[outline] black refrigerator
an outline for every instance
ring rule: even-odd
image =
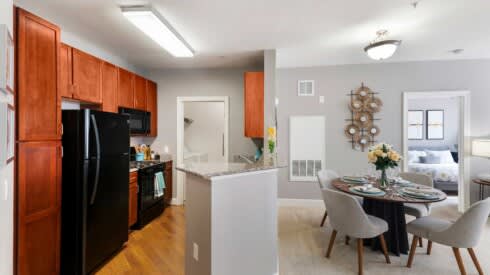
[[[86,110],[66,110],[62,111],[63,133],[62,141],[63,149],[61,247],[61,274],[78,275],[83,275],[91,273],[106,260],[121,248],[128,239],[129,156],[129,123],[126,115],[102,112],[85,109]]]

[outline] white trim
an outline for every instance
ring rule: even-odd
[[[462,131],[459,131],[458,136],[459,165],[458,210],[462,212],[469,208],[471,202],[470,199],[470,154],[471,150],[470,115],[470,91],[426,91],[422,92],[403,92],[403,118],[402,129],[403,135],[402,139],[403,149],[403,155],[407,157],[408,147],[408,134],[407,130],[408,120],[408,99],[425,98],[435,98],[460,97],[460,124]],[[403,171],[408,171],[408,164],[403,160]]]
[[[179,205],[177,198],[172,198],[170,202],[170,205]]]
[[[278,207],[298,207],[319,208],[325,208],[325,205],[323,200],[319,199],[295,199],[279,198],[278,201]]]
[[[225,161],[227,162],[229,158],[229,96],[197,96],[195,97],[177,97],[177,153],[176,160],[177,166],[181,165],[183,161],[183,142],[182,144],[184,133],[184,102],[224,102],[225,114],[224,121],[225,127],[224,132],[224,147]],[[185,173],[176,170],[177,178],[177,195],[175,204],[180,205],[184,204],[184,196],[185,190],[184,181]]]

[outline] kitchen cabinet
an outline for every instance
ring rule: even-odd
[[[134,109],[142,110],[146,110],[147,100],[147,80],[135,74],[134,79]]]
[[[147,81],[147,98],[146,111],[151,113],[151,126],[150,133],[147,135],[151,137],[156,137],[158,133],[158,109],[157,105],[158,105],[157,89],[157,85],[156,83],[151,81]]]
[[[166,163],[165,161],[164,175],[166,186],[164,194],[164,199],[166,204],[169,205],[171,204],[173,193],[173,185],[172,178],[173,168],[172,161],[167,161]]]
[[[103,62],[102,67],[102,74],[101,72],[102,78],[102,110],[106,112],[111,112],[116,113],[118,112],[117,95],[118,75],[118,71],[117,67],[107,62]]]
[[[17,59],[16,68],[17,86],[16,97],[18,140],[23,141],[48,140],[58,140],[61,136],[61,98],[58,93],[58,70],[60,46],[60,28],[22,9],[16,9],[16,47]]]
[[[131,172],[130,174],[129,189],[129,205],[128,228],[135,224],[137,220],[138,210],[137,204],[138,202],[138,191],[137,172]]]
[[[128,71],[118,67],[118,107],[134,108],[134,74]]]
[[[72,86],[73,81],[72,76],[73,76],[72,71],[72,48],[65,44],[61,43],[59,56],[60,62],[60,69],[59,73],[60,75],[60,79],[59,92],[61,97],[69,99],[73,98],[73,84]]]
[[[252,138],[264,138],[264,72],[246,72],[244,76],[244,136]]]
[[[101,78],[102,60],[74,48],[72,50],[73,84],[74,90],[73,97],[78,100],[93,103],[102,103]]]

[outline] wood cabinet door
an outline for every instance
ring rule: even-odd
[[[18,147],[18,159],[17,214],[17,274],[55,274],[59,273],[61,204],[61,142],[57,141],[47,142],[19,142]]]
[[[102,65],[102,110],[106,112],[111,112],[116,113],[118,112],[117,99],[117,67],[109,63],[105,62]]]
[[[264,138],[264,72],[246,72],[244,75],[244,120],[245,118],[244,127],[245,127],[244,132],[246,137],[257,138]]]
[[[61,138],[61,97],[58,90],[59,86],[59,76],[60,28],[22,9],[16,9],[17,65],[16,75],[17,79],[17,118],[18,140],[22,141],[29,140],[57,140]]]
[[[118,68],[118,107],[134,108],[134,74],[121,68]]]
[[[101,82],[101,78],[102,60],[81,51],[73,48],[72,52],[73,60],[72,58],[73,66],[73,83],[75,91],[74,96],[77,100],[93,103],[102,103]]]
[[[147,98],[147,91],[146,93],[147,87],[147,80],[137,75],[135,75],[134,80],[134,108],[137,109],[142,110],[146,110]]]
[[[137,212],[138,192],[138,187],[137,182],[135,182],[129,185],[129,211],[128,226],[130,227],[136,223],[137,221]]]
[[[146,110],[151,113],[151,127],[149,135],[151,137],[156,137],[158,133],[158,107],[157,84],[151,81],[147,81],[147,99]]]
[[[65,44],[61,43],[59,56],[60,62],[60,85],[59,89],[61,97],[72,99],[73,95],[73,88],[72,83],[73,85],[72,72],[72,48]]]
[[[164,195],[164,199],[167,204],[170,204],[173,196],[173,187],[172,176],[173,166],[171,161],[165,163],[165,169],[164,174],[166,186],[166,189]]]

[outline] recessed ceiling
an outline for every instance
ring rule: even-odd
[[[415,9],[410,0],[372,0],[368,1],[350,0],[337,1],[327,0],[252,0],[244,1],[222,0],[155,0],[151,1],[81,0],[14,0],[16,4],[51,20],[88,40],[101,45],[135,65],[147,69],[221,67],[245,67],[262,63],[262,49],[277,49],[277,67],[297,67],[341,64],[378,63],[366,56],[363,49],[375,36],[376,30],[387,29],[390,34],[389,38],[403,40],[402,45],[392,58],[382,62],[458,59],[490,58],[490,19],[488,15],[490,0],[421,0]],[[171,56],[124,18],[120,11],[119,5],[150,4],[163,15],[196,51],[196,57],[191,59],[179,59]],[[464,48],[462,53],[455,55],[450,50]]]

